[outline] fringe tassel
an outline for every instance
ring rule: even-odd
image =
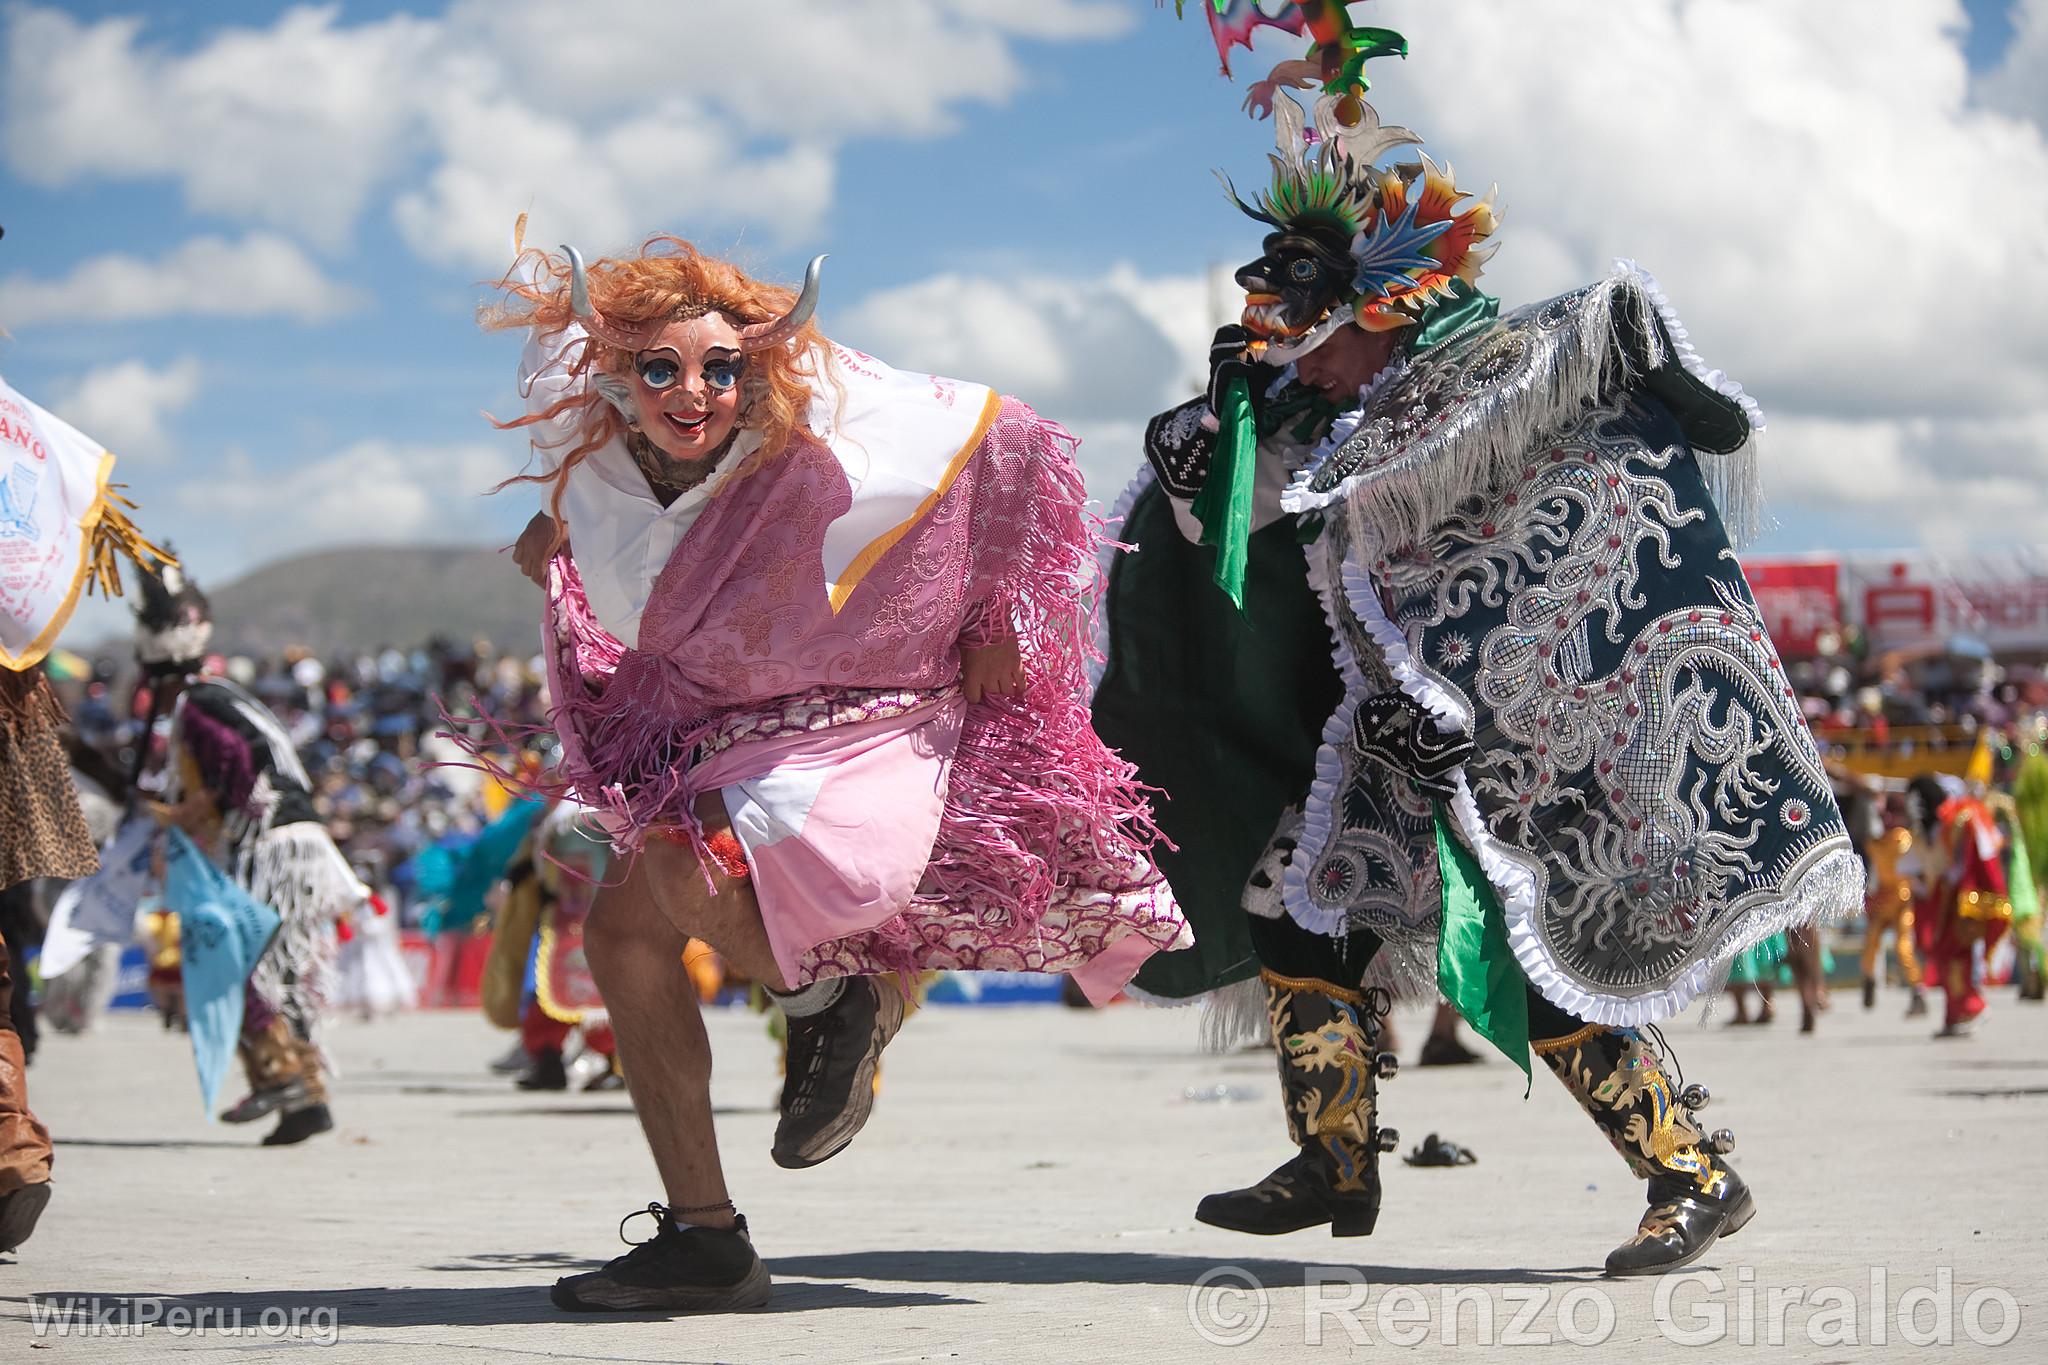
[[[1163,840],[1133,766],[1109,750],[1095,734],[1087,703],[1089,666],[1101,658],[1096,642],[1103,574],[1097,555],[1107,538],[1085,513],[1082,477],[1071,456],[1077,440],[1052,422],[1029,416],[1034,426],[1022,544],[993,590],[1009,604],[1029,678],[1022,698],[994,700],[971,710],[953,761],[941,838],[922,892],[962,911],[1001,907],[1009,921],[999,941],[1021,942],[1030,937],[1054,900],[1099,899],[1133,907],[1158,900],[1162,881],[1144,851]]]
[[[93,526],[87,550],[87,591],[110,599],[123,596],[124,590],[119,568],[119,557],[125,556],[140,566],[157,565],[151,572],[160,572],[161,567],[175,566],[179,561],[145,539],[123,509],[136,510],[136,505],[121,493],[126,485],[109,484],[102,494],[100,514]]]
[[[242,848],[237,877],[252,897],[277,911],[281,921],[278,933],[250,976],[251,986],[265,1002],[311,1027],[324,1004],[338,944],[335,921],[367,902],[369,892],[351,869],[323,825],[313,821],[299,821],[261,831]]]
[[[1214,1053],[1228,1052],[1268,1039],[1271,1027],[1266,1002],[1266,984],[1262,977],[1255,976],[1203,995],[1199,1037],[1202,1050]]]
[[[1753,538],[1764,516],[1754,434],[1762,428],[1761,412],[1734,381],[1704,365],[1655,279],[1630,262],[1621,262],[1609,278],[1585,292],[1572,323],[1548,334],[1523,332],[1528,344],[1546,353],[1523,358],[1494,388],[1451,409],[1428,436],[1398,448],[1390,459],[1353,475],[1327,491],[1316,491],[1312,479],[1342,447],[1336,434],[1356,432],[1362,422],[1340,418],[1283,496],[1282,506],[1297,514],[1349,502],[1393,545],[1421,541],[1468,497],[1512,481],[1526,462],[1527,453],[1590,400],[1597,400],[1673,363],[1713,392],[1737,405],[1750,421],[1750,435],[1734,450],[1724,453],[1700,451],[1702,468],[1732,540],[1739,545]],[[1639,348],[1623,344],[1625,337],[1640,338]]]

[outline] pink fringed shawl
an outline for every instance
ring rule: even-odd
[[[833,975],[940,968],[1073,972],[1094,998],[1112,995],[1150,953],[1188,942],[1186,925],[1147,852],[1157,834],[1132,769],[1093,735],[1085,702],[1086,590],[1098,540],[1085,515],[1071,436],[1007,399],[948,487],[871,566],[836,613],[828,600],[823,538],[852,500],[848,477],[830,448],[801,431],[775,461],[723,488],[704,509],[653,586],[633,650],[605,632],[590,612],[572,562],[558,558],[552,577],[547,648],[566,781],[580,801],[599,810],[627,852],[658,828],[693,828],[697,793],[721,787],[735,809],[737,786],[815,768],[823,792],[789,817],[802,834],[776,842],[734,819],[747,848],[771,941],[791,985]],[[929,703],[890,716],[730,745],[700,760],[704,739],[794,699],[870,689],[929,694]],[[1007,623],[1019,637],[1029,680],[1023,696],[966,706],[959,693],[960,643],[1002,632]],[[827,812],[867,811],[865,830]]]

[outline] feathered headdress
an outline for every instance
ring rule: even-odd
[[[1246,203],[1225,180],[1234,202],[1246,215],[1283,231],[1337,228],[1349,234],[1354,273],[1349,292],[1355,320],[1370,330],[1387,330],[1418,322],[1431,303],[1452,293],[1454,280],[1473,285],[1498,245],[1491,240],[1498,223],[1495,186],[1477,199],[1457,188],[1453,169],[1419,153],[1415,160],[1383,167],[1379,162],[1394,148],[1420,145],[1421,139],[1405,127],[1383,125],[1369,104],[1356,124],[1345,126],[1337,116],[1334,98],[1325,94],[1317,103],[1315,132],[1308,131],[1305,110],[1284,93],[1274,103],[1277,152],[1269,157],[1272,181],[1255,205]]]
[[[214,629],[207,598],[185,574],[167,544],[164,555],[140,564],[140,601],[135,610],[135,638],[137,658],[146,673],[161,674],[192,670],[205,656]]]

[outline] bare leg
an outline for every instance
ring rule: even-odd
[[[636,864],[635,875],[645,874],[660,913],[682,934],[708,942],[729,965],[750,979],[777,991],[787,989],[766,935],[759,905],[749,881],[732,879],[712,870],[717,893],[713,896],[689,846],[656,839],[650,842]],[[712,791],[699,798],[695,809],[707,838],[731,828],[721,794]]]
[[[607,1006],[621,1061],[630,1077],[629,1091],[661,1179],[666,1202],[674,1209],[716,1205],[729,1198],[717,1151],[709,1098],[710,1050],[696,995],[680,964],[685,938],[660,911],[649,888],[647,859],[635,862],[623,883],[599,891],[585,933],[585,948],[593,978]],[[675,1216],[678,1221],[713,1227],[731,1227],[733,1211],[724,1208]]]
[[[1814,1032],[1817,1013],[1825,1007],[1822,991],[1819,942],[1810,930],[1794,930],[1788,937],[1789,963],[1801,999],[1802,1009],[1801,1033]]]

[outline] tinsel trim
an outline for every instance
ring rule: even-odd
[[[1367,1004],[1367,998],[1363,990],[1350,990],[1319,979],[1287,977],[1268,970],[1262,970],[1260,978],[1265,984],[1287,991],[1321,996],[1362,1008]]]
[[[1676,361],[1691,376],[1754,417],[1761,416],[1737,384],[1704,365],[1654,278],[1630,262],[1621,262],[1614,274],[1587,293],[1573,322],[1543,340],[1551,354],[1525,363],[1483,397],[1461,403],[1427,440],[1414,443],[1393,459],[1347,478],[1325,493],[1312,488],[1312,479],[1343,444],[1327,437],[1282,496],[1282,507],[1297,514],[1349,502],[1393,544],[1420,541],[1453,515],[1459,501],[1509,483],[1544,436],[1578,415],[1586,402],[1599,400]],[[1753,422],[1741,446],[1725,454],[1702,453],[1701,468],[1730,536],[1738,546],[1752,538],[1763,516]],[[1616,308],[1631,304],[1656,325],[1640,328],[1641,352],[1621,344]],[[1370,411],[1357,411],[1333,425],[1332,432],[1357,430]]]
[[[1545,1040],[1530,1039],[1530,1049],[1537,1057],[1546,1057],[1576,1047],[1597,1035],[1610,1031],[1607,1025],[1589,1024],[1561,1038]]]
[[[594,1027],[588,1011],[573,1008],[556,1001],[550,969],[558,936],[553,911],[543,910],[537,929],[538,945],[534,978],[536,1005],[547,1018],[558,1023]]]
[[[250,985],[265,1002],[310,1026],[325,1002],[328,978],[338,947],[336,920],[367,902],[369,891],[353,872],[323,825],[314,821],[297,821],[263,831],[243,846],[237,878],[253,898],[277,911],[281,919],[277,934],[251,974]]]
[[[1258,975],[1218,989],[1200,997],[1203,1007],[1198,1043],[1204,1051],[1215,1053],[1226,1052],[1266,1040],[1270,1032],[1265,983]]]

